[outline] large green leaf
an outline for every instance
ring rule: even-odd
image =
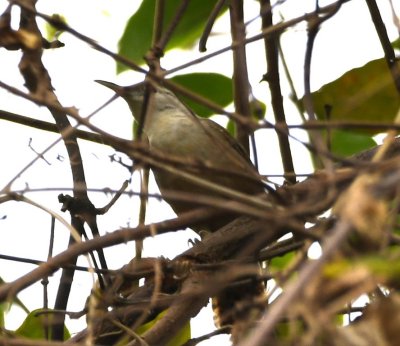
[[[153,20],[155,13],[155,0],[144,0],[138,10],[129,20],[122,37],[119,42],[119,53],[140,65],[144,62],[143,57],[151,46],[153,31]],[[210,14],[216,2],[215,0],[197,0],[190,1],[179,23],[166,47],[166,51],[175,48],[181,48],[183,49],[192,47],[199,37]],[[163,25],[164,32],[169,26],[183,0],[169,0],[165,2],[165,7]],[[119,63],[117,66],[117,72],[122,72],[128,68]]]
[[[51,323],[54,317],[54,312],[39,309],[31,311],[21,325],[15,332],[15,335],[25,337],[31,339],[40,339],[44,340],[47,339],[46,328],[49,333],[51,329],[50,327]],[[70,333],[64,325],[64,340],[70,339]]]
[[[198,94],[222,107],[225,107],[233,102],[232,80],[225,76],[214,73],[194,73],[190,74],[174,76],[171,80],[193,92]],[[183,100],[187,106],[200,116],[207,117],[215,113],[212,110],[189,99],[178,95]]]
[[[325,85],[319,90],[313,93],[312,95],[317,115],[320,119],[325,119],[325,105],[331,106],[331,120],[354,121],[370,121],[384,123],[393,121],[400,105],[400,100],[399,95],[394,85],[392,77],[384,59],[380,59],[371,61],[362,67],[351,70],[346,73],[338,79],[330,83]]]
[[[330,140],[331,148],[332,153],[341,157],[348,157],[352,155],[371,148],[376,146],[376,142],[372,138],[372,137],[365,134],[346,131],[336,130],[332,131]]]

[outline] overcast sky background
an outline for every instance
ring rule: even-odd
[[[143,76],[137,73],[129,72],[116,76],[114,61],[68,34],[64,34],[59,38],[66,46],[60,49],[44,51],[43,60],[49,72],[58,97],[64,106],[76,106],[82,116],[88,115],[112,96],[109,90],[93,82],[96,78],[108,80],[124,85],[142,80]],[[312,86],[315,91],[322,85],[337,78],[347,70],[363,65],[369,61],[384,56],[364,0],[354,0],[344,6],[338,14],[323,25],[315,44],[312,69]],[[128,19],[139,5],[140,1],[110,0],[39,0],[37,6],[38,10],[48,14],[59,13],[65,16],[70,26],[93,39],[110,50],[117,52],[117,43]],[[11,202],[0,205],[0,217],[8,216],[0,222],[0,253],[42,260],[46,260],[51,216],[30,206]],[[37,155],[27,146],[31,139],[34,150],[41,151],[57,139],[56,135],[1,121],[0,130],[0,156],[2,164],[0,183],[1,188]],[[14,183],[13,190],[53,187],[71,188],[71,180],[67,158],[63,145],[58,145],[45,155],[47,162],[39,160]],[[88,188],[98,189],[109,188],[117,190],[129,175],[124,168],[108,159],[114,152],[111,148],[81,141]],[[302,95],[302,75],[306,35],[305,24],[291,29],[282,36],[282,45],[298,94]],[[124,101],[118,100],[93,117],[93,123],[115,135],[131,139],[132,118]],[[99,218],[101,232],[109,232],[124,226],[136,226],[139,201],[135,198],[122,197],[108,214]],[[196,237],[192,231],[183,231],[176,234],[157,237],[145,242],[145,256],[165,256],[171,258],[188,247],[188,240]],[[260,167],[260,174],[282,174],[279,151],[274,133],[270,129],[257,132]],[[257,83],[265,72],[263,45],[262,41],[248,45],[249,74],[255,96],[267,103],[266,84]],[[1,109],[48,121],[53,121],[48,111],[0,89]],[[18,70],[20,53],[2,50],[0,52],[0,77],[2,81],[23,90],[23,82]],[[76,273],[69,310],[81,310],[92,285],[90,276],[84,273]],[[212,71],[231,76],[232,66],[230,53],[226,53],[181,73]],[[134,244],[130,243],[106,250],[106,255],[111,268],[119,268],[134,256]],[[226,15],[214,28],[214,32],[220,34],[211,36],[208,45],[208,53],[223,47],[229,42],[229,21]],[[301,8],[297,0],[289,0],[280,7],[284,18],[292,18],[313,10],[314,0],[303,0]],[[1,260],[0,276],[9,282],[35,267]],[[175,51],[167,54],[161,63],[165,69],[171,68],[191,60],[201,54],[195,51]],[[292,143],[296,172],[309,174],[312,170],[308,154],[304,148],[296,143]],[[26,196],[59,213],[60,206],[57,200],[58,191],[27,193]],[[37,284],[21,292],[19,297],[32,309],[41,307],[42,287]],[[158,221],[174,216],[169,207],[151,199],[149,207],[148,222]],[[391,40],[397,39],[398,34],[392,22],[389,1],[378,0]],[[68,230],[57,223],[55,254],[64,250],[68,240]],[[193,326],[193,336],[201,335],[204,331],[203,326],[213,324],[207,309]],[[12,330],[20,324],[24,316],[18,309],[14,308],[6,326]],[[111,196],[101,192],[91,192],[90,197],[97,207],[105,205]],[[246,0],[246,19],[257,17],[258,5],[256,1]],[[290,102],[285,102],[289,122],[300,123],[297,112]],[[50,305],[52,307],[59,276],[57,272],[50,280]],[[81,320],[67,322],[71,332],[79,331],[85,322]],[[255,20],[248,28],[248,36],[258,33],[260,22]],[[301,131],[293,131],[302,141],[308,138]],[[4,11],[8,3],[4,0],[0,0],[0,11]],[[129,189],[138,191],[136,179]],[[214,339],[201,345],[216,344]],[[78,264],[88,265],[83,257]],[[268,112],[268,120],[272,120],[272,113]],[[217,118],[221,123],[225,122],[225,118]],[[321,0],[321,6],[330,2]],[[67,221],[69,215],[61,214]]]

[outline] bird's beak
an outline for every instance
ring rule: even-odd
[[[94,81],[112,90],[117,94],[120,96],[123,96],[125,93],[125,87],[120,86],[111,82],[106,81],[102,80],[96,80]]]

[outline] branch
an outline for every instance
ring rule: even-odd
[[[246,47],[244,43],[246,35],[245,31],[243,7],[243,0],[233,0],[230,4],[230,16],[231,30],[232,44],[235,48],[232,49],[233,59],[233,87],[235,111],[245,118],[249,119],[251,115],[250,109],[249,98],[250,92],[247,66],[246,51]],[[242,126],[240,123],[236,123],[237,127],[236,136],[239,142],[245,150],[248,155],[249,153],[249,133],[246,127]]]
[[[0,302],[15,296],[18,292],[38,281],[43,277],[53,274],[59,268],[66,265],[73,258],[104,247],[108,247],[134,240],[141,240],[147,237],[154,235],[154,232],[161,234],[184,228],[201,221],[210,216],[213,211],[207,208],[203,208],[195,211],[189,212],[181,216],[177,219],[173,219],[145,226],[139,226],[136,228],[128,228],[120,230],[116,230],[112,232],[78,244],[74,244],[66,250],[55,256],[45,263],[23,276],[10,283],[0,286]]]
[[[385,59],[392,76],[395,87],[400,95],[400,69],[398,63],[398,59],[396,58],[394,50],[389,39],[385,25],[383,21],[378,7],[375,0],[365,0],[369,9],[370,14],[381,43],[385,55]]]
[[[271,33],[270,35],[266,35],[264,39],[267,61],[267,66],[268,70],[263,79],[269,83],[272,106],[275,118],[275,122],[280,123],[282,127],[282,131],[277,132],[282,161],[285,174],[285,180],[293,184],[296,182],[296,177],[294,174],[294,168],[292,155],[288,138],[287,131],[284,127],[286,123],[286,118],[283,103],[283,99],[281,91],[280,83],[278,51],[279,34]],[[270,0],[263,0],[259,2],[261,6],[262,26],[263,30],[273,26],[273,15]]]
[[[226,2],[226,0],[218,0],[215,5],[209,17],[208,18],[203,30],[203,32],[199,40],[199,50],[200,52],[204,52],[208,49],[206,49],[206,44],[211,31],[214,24],[217,18]]]
[[[14,113],[9,112],[4,110],[0,110],[0,119],[8,121],[33,128],[54,133],[59,133],[59,130],[55,124]],[[108,139],[96,133],[86,131],[77,129],[74,127],[70,129],[76,137],[85,140],[101,144],[106,144]]]
[[[216,295],[241,273],[237,269],[264,246],[276,240],[282,235],[283,229],[277,229],[272,222],[268,222],[268,228],[264,222],[245,217],[241,217],[214,233],[210,234],[201,242],[196,243],[193,247],[180,255],[170,262],[167,268],[179,268],[180,274],[169,271],[163,273],[164,281],[171,282],[173,277],[177,285],[173,291],[167,292],[163,291],[159,293],[169,294],[173,298],[171,307],[163,318],[156,322],[155,326],[144,336],[144,340],[151,344],[165,344],[181,326],[200,311],[209,297]],[[95,329],[98,336],[96,343],[105,344],[113,344],[120,336],[119,329],[102,317],[101,321],[95,321]],[[142,310],[147,311],[148,305],[141,308],[134,304],[131,309],[131,313],[128,313],[129,306],[118,313],[118,308],[110,313],[109,319],[116,319],[128,326],[132,326]],[[140,298],[141,302],[150,302],[154,284],[151,280],[147,280],[144,285],[136,290],[131,298],[135,301]],[[218,264],[226,260],[234,260],[231,275],[226,275],[227,267],[222,267],[217,271],[201,264]],[[69,342],[81,341],[86,336],[86,331],[82,331]],[[157,304],[151,309],[153,314],[161,312],[156,309]],[[161,284],[162,288],[171,287],[171,284]],[[175,320],[174,328],[169,324]]]
[[[303,291],[312,278],[320,272],[322,266],[334,253],[338,248],[338,247],[346,238],[352,226],[351,224],[344,222],[339,222],[331,232],[324,240],[322,246],[322,255],[318,260],[310,262],[300,270],[296,280],[285,287],[284,292],[275,303],[271,305],[265,318],[255,330],[253,330],[252,334],[237,346],[255,346],[264,345],[270,341],[271,335],[276,325],[285,311],[292,303]]]
[[[304,108],[307,114],[309,120],[315,121],[316,117],[311,92],[310,78],[311,74],[311,61],[314,44],[321,24],[328,19],[337,13],[341,7],[342,2],[338,1],[330,11],[322,17],[319,16],[319,8],[317,8],[315,14],[308,22],[308,37],[304,62]],[[327,146],[319,132],[311,131],[313,132],[309,132],[310,138],[314,145],[319,156],[320,157],[325,168],[332,169],[332,163],[325,155],[319,155],[329,150],[327,150]]]

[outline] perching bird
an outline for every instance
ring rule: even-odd
[[[143,126],[143,131],[149,142],[149,148],[168,158],[175,159],[182,164],[174,170],[177,174],[161,167],[151,167],[161,194],[170,205],[177,215],[199,207],[198,197],[207,197],[211,200],[215,197],[227,200],[236,200],[249,204],[260,206],[261,202],[258,196],[265,195],[264,186],[258,173],[241,145],[222,127],[210,119],[198,117],[177,98],[170,90],[158,86],[154,91],[153,101],[148,104],[150,111],[146,112],[146,117]],[[135,118],[139,123],[144,102],[145,84],[143,83],[128,87],[121,87],[113,83],[102,81],[96,81],[113,90],[127,102]],[[200,224],[192,227],[196,232],[205,231],[212,232],[222,227],[238,216],[233,213],[225,213]],[[192,195],[192,201],[168,197],[172,192],[182,192],[186,197]]]
[[[162,196],[167,201],[178,216],[183,213],[201,206],[198,201],[199,197],[208,197],[210,201],[217,198],[226,201],[235,200],[245,204],[259,207],[263,205],[262,197],[266,195],[263,184],[257,171],[242,146],[222,127],[213,121],[196,115],[187,107],[169,90],[163,87],[148,84],[148,94],[153,93],[148,99],[143,128],[143,133],[147,138],[150,152],[154,151],[166,158],[173,160],[173,168],[169,169],[167,164],[163,165],[151,166],[158,186]],[[140,122],[145,104],[146,84],[142,83],[127,87],[122,87],[110,82],[102,81],[97,82],[113,90],[127,102],[136,121]],[[237,217],[238,213],[225,211],[202,223],[191,227],[198,233],[203,231],[212,232],[217,230]],[[241,293],[237,293],[237,286],[235,290],[227,288],[218,298],[219,310],[228,308],[232,309],[235,299],[240,300]],[[241,288],[248,302],[250,296],[260,294],[264,286],[253,282],[251,287],[247,286]],[[184,200],[170,197],[173,191],[176,198],[180,194],[192,197]],[[235,323],[230,317],[220,320],[223,325]]]

